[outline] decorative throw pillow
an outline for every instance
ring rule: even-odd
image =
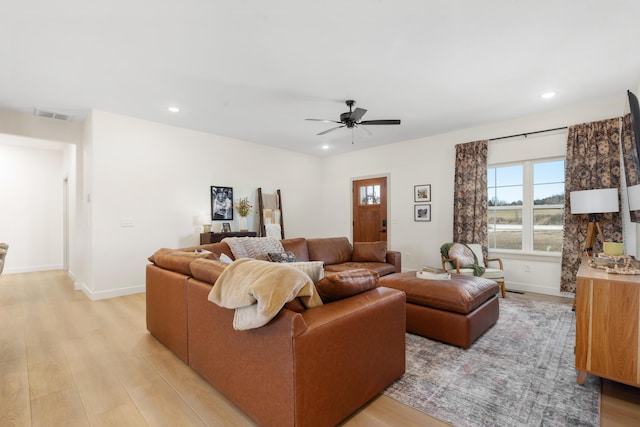
[[[250,258],[263,260],[267,261],[267,254],[271,252],[284,252],[284,249],[280,241],[272,237],[232,237],[221,240],[228,245],[235,259],[246,258]]]
[[[288,263],[297,262],[297,259],[295,255],[290,251],[285,251],[287,252],[279,253],[269,253],[267,254],[268,258],[271,262]]]
[[[316,288],[323,302],[326,303],[346,298],[377,287],[378,279],[378,274],[373,271],[365,269],[356,269],[330,274],[325,277],[316,284]]]
[[[454,243],[449,250],[449,258],[457,259],[459,267],[475,264],[475,260],[473,252],[465,245],[458,243]]]
[[[352,261],[357,262],[378,262],[382,263],[386,262],[387,243],[383,241],[376,242],[353,242],[353,248]]]
[[[315,284],[323,278],[324,274],[323,265],[325,264],[321,261],[309,261],[305,262],[291,262],[286,265],[299,269],[308,275]]]

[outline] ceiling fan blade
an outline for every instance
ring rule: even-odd
[[[308,118],[304,120],[311,121],[317,121],[331,123],[340,123],[342,122],[332,120],[324,119],[318,119]]]
[[[375,120],[363,121],[357,124],[376,125],[399,125],[401,124],[401,120],[397,119],[385,119],[381,120]]]
[[[319,133],[316,135],[323,135],[328,133],[334,130],[345,127],[347,125],[341,125],[343,126],[334,127]]]
[[[350,117],[350,121],[351,120],[355,122],[358,122],[367,111],[366,109],[358,108],[357,108],[351,113]]]

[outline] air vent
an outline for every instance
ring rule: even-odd
[[[72,121],[73,117],[73,116],[66,114],[58,113],[49,111],[41,110],[36,108],[34,111],[34,115],[39,117],[43,117],[61,120],[68,121]]]

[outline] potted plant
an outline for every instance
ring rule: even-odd
[[[240,217],[240,231],[248,231],[247,224],[247,217],[251,210],[252,206],[249,201],[247,196],[243,198],[240,198],[238,202],[236,203],[235,207]]]

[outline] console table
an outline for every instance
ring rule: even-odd
[[[226,232],[222,233],[211,232],[207,233],[200,233],[200,244],[216,243],[227,237],[256,237],[258,233],[254,232]]]
[[[639,332],[640,310],[640,275],[623,275],[607,273],[600,269],[593,268],[588,265],[588,259],[584,258],[577,274],[576,305],[576,344],[575,353],[578,375],[577,384],[583,384],[588,373],[640,388]]]

